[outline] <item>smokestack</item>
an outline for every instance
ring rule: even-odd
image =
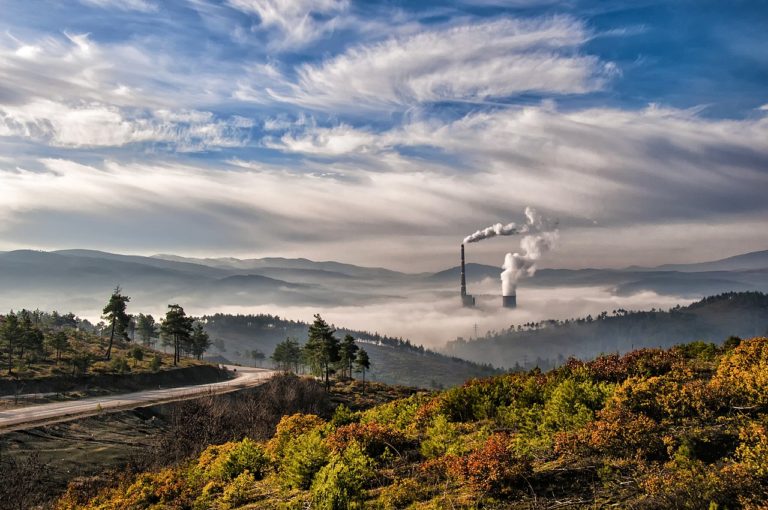
[[[505,308],[516,308],[516,294],[506,296],[502,296],[502,306]]]
[[[466,296],[466,288],[465,267],[465,251],[464,244],[461,244],[461,295],[462,297]]]
[[[467,294],[466,287],[465,264],[465,257],[464,244],[461,244],[461,300],[464,307],[475,307],[475,298],[472,296]]]

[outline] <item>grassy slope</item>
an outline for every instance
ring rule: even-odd
[[[463,383],[467,379],[499,374],[491,367],[429,351],[420,350],[413,346],[402,344],[395,340],[365,332],[339,329],[336,335],[341,338],[348,333],[363,341],[357,344],[367,350],[372,361],[371,379],[388,384],[397,384],[427,388],[448,387]],[[303,322],[291,321],[268,315],[240,316],[219,314],[206,317],[206,329],[213,339],[224,340],[226,352],[211,350],[210,355],[220,354],[233,361],[249,364],[253,363],[247,353],[257,348],[268,356],[274,351],[275,345],[287,337],[297,338],[302,342],[307,338],[308,325]],[[382,345],[371,344],[382,340]]]
[[[586,508],[762,508],[768,500],[768,338],[757,338],[723,348],[701,343],[668,350],[645,350],[602,357],[587,363],[573,361],[563,368],[545,373],[513,374],[477,381],[434,395],[417,395],[357,413],[338,412],[331,422],[297,416],[287,419],[266,447],[243,442],[208,451],[199,459],[164,472],[127,480],[118,488],[104,492],[85,509],[104,504],[120,508],[148,508],[150,504],[187,505],[204,501],[210,508],[307,508],[362,508]],[[297,465],[309,479],[304,487],[296,487]],[[210,466],[236,466],[224,476]],[[309,458],[320,459],[314,468],[306,463]]]

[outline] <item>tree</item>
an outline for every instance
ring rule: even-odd
[[[347,334],[341,342],[339,350],[340,364],[342,368],[342,377],[346,374],[351,380],[353,369],[353,364],[356,358],[356,355],[359,348],[356,344],[353,335]]]
[[[19,352],[19,358],[28,360],[42,353],[44,344],[44,334],[37,326],[33,324],[33,313],[27,310],[22,310],[17,314],[18,322],[18,329],[17,344]],[[25,353],[27,353],[27,357],[25,359]]]
[[[203,354],[210,348],[211,344],[209,336],[205,330],[203,324],[199,322],[196,322],[192,330],[191,345],[191,352],[198,360],[202,359]]]
[[[144,351],[141,347],[137,346],[136,346],[130,351],[130,355],[134,360],[134,367],[136,367],[137,363],[142,361],[144,358]]]
[[[291,338],[287,338],[276,346],[271,358],[278,368],[287,372],[292,370],[297,371],[302,359],[302,350],[297,340]]]
[[[370,369],[371,363],[369,357],[367,353],[364,349],[360,348],[358,351],[357,356],[355,360],[355,371],[362,374],[363,392],[365,391],[365,374],[366,370]]]
[[[136,329],[142,342],[146,346],[152,346],[152,339],[157,337],[157,325],[153,316],[150,314],[145,315],[141,313],[137,315],[136,325]]]
[[[15,347],[20,335],[20,329],[18,319],[15,313],[11,312],[5,316],[5,320],[2,327],[2,339],[7,349],[8,357],[8,374],[11,375],[13,368],[13,355]]]
[[[250,354],[254,361],[254,362],[258,363],[259,367],[261,367],[262,363],[265,358],[265,354],[261,351],[257,349],[253,349]]]
[[[104,309],[102,318],[110,323],[110,334],[109,343],[105,357],[106,361],[110,359],[114,339],[116,335],[128,340],[127,331],[130,321],[130,316],[126,312],[127,304],[130,300],[130,298],[121,294],[121,290],[118,285],[113,292],[108,303]]]
[[[161,333],[172,343],[174,350],[174,366],[177,366],[181,356],[182,348],[191,344],[193,319],[187,316],[183,308],[177,304],[170,304],[165,318],[161,325]]]
[[[60,361],[62,352],[66,350],[69,346],[69,342],[67,334],[63,331],[59,331],[53,335],[50,339],[49,344],[51,348],[55,351],[56,361],[57,365]]]
[[[330,375],[332,372],[332,366],[339,361],[339,341],[334,335],[335,331],[323,320],[319,314],[316,314],[314,323],[309,327],[308,338],[307,342],[304,347],[306,358],[309,363],[310,367],[315,374],[324,377],[326,391],[330,390]]]

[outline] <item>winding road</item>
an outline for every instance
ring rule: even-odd
[[[0,412],[0,434],[12,431],[61,422],[98,414],[196,398],[203,396],[221,394],[260,385],[277,373],[273,370],[247,367],[225,366],[230,370],[236,370],[236,376],[232,379],[215,383],[164,389],[149,390],[131,393],[111,395],[22,407]]]

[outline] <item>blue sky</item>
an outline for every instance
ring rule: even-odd
[[[469,0],[462,2],[358,2],[339,0],[196,0],[159,2],[154,0],[0,1],[0,249],[85,247],[133,253],[171,252],[190,255],[299,256],[422,270],[453,263],[455,246],[464,235],[490,223],[520,220],[527,204],[561,220],[561,245],[547,262],[558,267],[615,266],[707,259],[765,247],[768,174],[768,5],[760,1],[597,1]],[[513,239],[473,247],[473,258],[495,264]]]

